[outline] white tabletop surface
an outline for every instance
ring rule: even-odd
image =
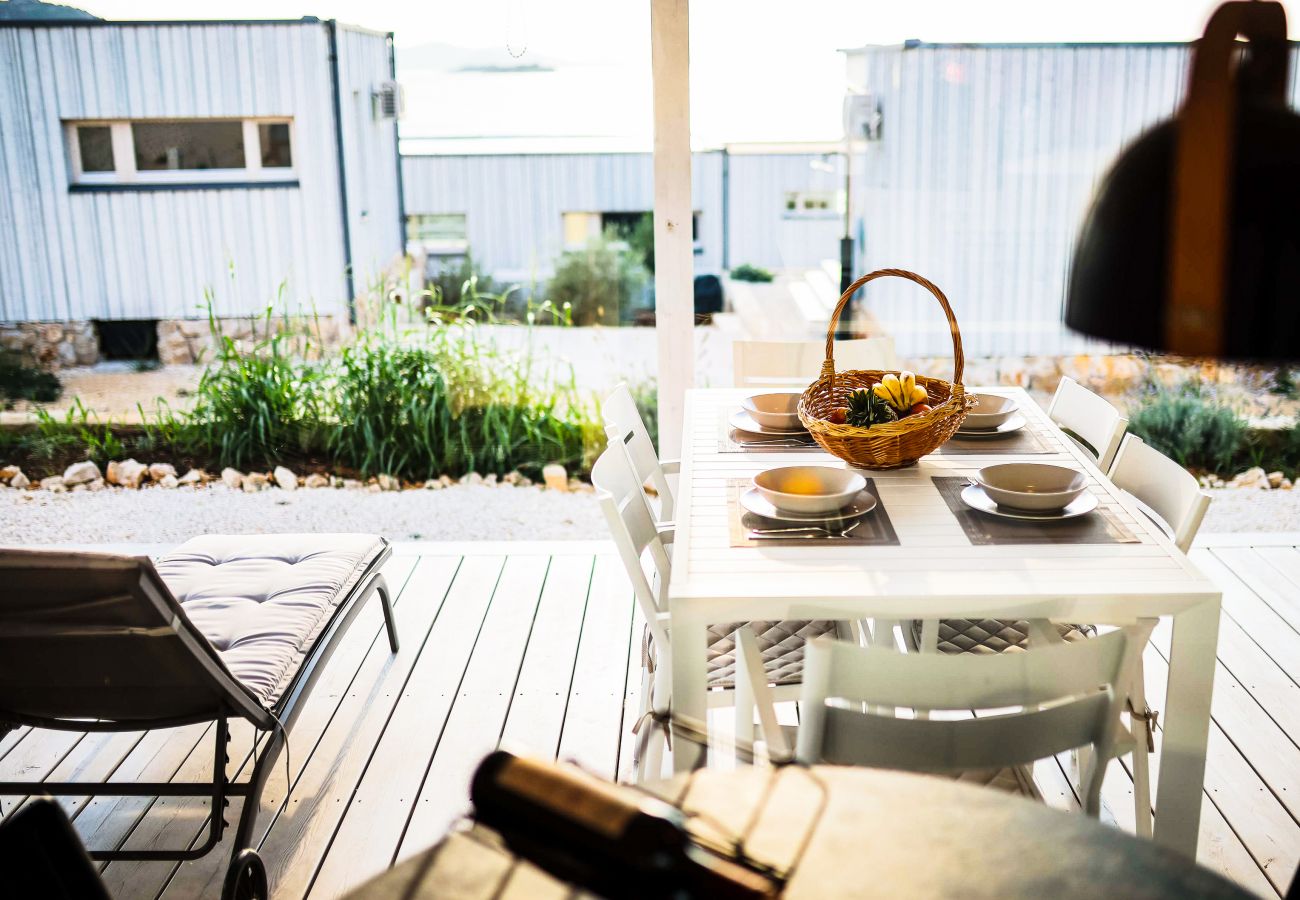
[[[899,539],[900,546],[837,545],[815,540],[799,546],[731,547],[727,481],[752,476],[771,467],[795,464],[847,465],[819,448],[810,452],[718,452],[726,419],[750,392],[744,389],[693,390],[688,395],[674,564],[669,593],[678,612],[691,598],[748,600],[752,617],[766,617],[764,599],[780,600],[770,611],[789,611],[789,600],[808,600],[807,611],[831,612],[838,600],[889,601],[910,614],[979,612],[994,597],[1002,614],[1046,612],[1041,602],[1050,600],[1052,617],[1099,612],[1100,603],[1113,618],[1119,607],[1134,616],[1169,614],[1182,602],[1195,604],[1220,592],[1137,507],[1134,500],[1103,477],[1086,454],[1061,433],[1023,390],[1016,388],[972,389],[1016,397],[1029,425],[1051,453],[998,453],[996,440],[989,440],[990,455],[930,455],[909,468],[862,472],[873,479]],[[1071,465],[1089,474],[1089,487],[1103,502],[1116,504],[1117,516],[1140,541],[1136,543],[1003,545],[972,545],[930,479],[936,475],[968,475],[985,464],[1013,461],[1040,461]],[[944,609],[930,609],[933,599],[943,597]],[[924,608],[902,609],[908,600],[920,602]]]

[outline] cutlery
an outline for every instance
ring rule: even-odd
[[[813,447],[817,446],[816,442],[812,440],[793,439],[783,438],[773,438],[775,439],[744,441],[736,441],[737,445],[741,447],[758,446],[784,446],[797,447],[806,446]]]
[[[814,538],[820,535],[829,538],[848,538],[853,531],[864,521],[860,519],[841,530],[836,530],[823,526],[815,525],[770,529],[751,529],[749,533],[751,538],[760,539],[787,536],[794,538]]]

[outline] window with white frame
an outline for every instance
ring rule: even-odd
[[[829,218],[842,214],[844,206],[842,192],[832,191],[789,191],[784,194],[784,218]]]
[[[157,119],[65,122],[71,182],[75,185],[181,184],[238,181],[294,181],[293,120],[275,119],[206,118],[202,119]]]
[[[407,240],[409,245],[417,245],[426,252],[462,252],[468,247],[467,218],[464,213],[437,213],[435,214],[408,214],[407,219]]]

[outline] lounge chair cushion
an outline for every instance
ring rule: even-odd
[[[302,534],[282,535],[201,536],[188,541],[156,563],[156,569],[197,629],[211,642],[230,672],[269,707],[275,703],[296,674],[313,644],[329,624],[337,607],[354,589],[386,547],[382,537],[359,534]]]

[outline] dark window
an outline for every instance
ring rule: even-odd
[[[288,123],[259,123],[259,137],[262,163],[262,167],[292,167],[289,127]]]
[[[239,121],[194,121],[190,122],[137,122],[132,124],[137,169],[141,171],[174,170],[234,169],[245,168],[243,124]]]
[[[78,126],[77,135],[81,161],[81,170],[86,173],[101,172],[111,172],[115,170],[110,126]]]
[[[150,361],[158,359],[157,342],[158,320],[102,320],[95,323],[100,346],[101,358],[108,360]]]

